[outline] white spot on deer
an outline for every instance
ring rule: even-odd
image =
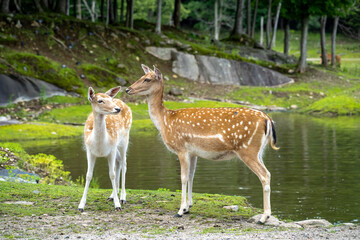
[[[240,124],[241,126],[243,123],[243,121],[241,121]]]
[[[248,128],[246,125],[244,129],[245,129],[245,132]]]
[[[224,131],[223,129],[223,133],[226,133],[225,129]]]
[[[244,143],[242,146],[246,149],[247,147]]]

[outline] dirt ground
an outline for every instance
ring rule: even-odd
[[[172,213],[155,210],[141,210],[134,212],[129,212],[125,211],[117,212],[113,211],[105,213],[94,212],[90,211],[73,215],[51,216],[45,214],[41,216],[1,216],[0,225],[0,239],[10,238],[27,239],[147,239],[151,238],[156,239],[338,239],[359,239],[360,233],[360,226],[352,224],[336,226],[328,228],[305,228],[301,229],[276,227],[256,224],[241,219],[233,220],[229,222],[206,218],[185,216],[181,218],[175,218]]]

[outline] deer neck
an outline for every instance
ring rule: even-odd
[[[103,114],[101,114],[93,112],[94,118],[94,127],[93,131],[96,142],[98,140],[102,141],[102,140],[106,139],[106,133],[107,135],[106,126],[106,121],[105,123],[106,116]]]
[[[164,127],[164,117],[167,110],[164,105],[163,100],[163,88],[161,88],[161,90],[147,97],[148,103],[149,114],[152,121],[156,127],[160,132]]]

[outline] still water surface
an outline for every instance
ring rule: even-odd
[[[276,128],[280,150],[275,151],[270,148],[265,152],[264,161],[272,176],[271,185],[272,189],[271,198],[273,214],[286,219],[301,220],[309,218],[324,218],[334,223],[341,222],[358,222],[360,218],[360,117],[324,118],[314,118],[307,116],[282,113],[273,113],[272,117],[276,123]],[[180,180],[180,167],[176,156],[167,151],[159,136],[139,136],[132,134],[128,154],[128,168],[125,187],[135,189],[153,189],[166,188],[172,190],[181,189]],[[241,195],[247,197],[250,203],[256,207],[262,208],[262,192],[261,185],[258,179],[243,163],[238,160],[223,161],[217,162],[199,159],[194,180],[194,192],[205,193],[215,193],[231,195]],[[43,153],[52,154],[64,161],[65,169],[71,172],[72,179],[76,179],[80,176],[85,177],[87,168],[86,157],[81,137],[73,139],[23,142],[24,147],[30,154]],[[112,188],[108,175],[108,168],[106,159],[98,158],[94,172],[94,177],[98,179],[101,188]]]

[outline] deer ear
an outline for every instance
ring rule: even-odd
[[[104,94],[106,94],[112,98],[114,98],[121,89],[121,86],[116,86],[118,87],[115,87],[109,90]]]
[[[143,69],[145,74],[146,74],[152,71],[149,67],[143,64],[141,64],[141,66]]]
[[[92,101],[93,100],[95,96],[95,92],[93,88],[91,87],[89,87],[88,92],[88,99],[91,103]]]
[[[154,71],[156,75],[156,79],[160,81],[162,80],[162,74],[159,69],[154,66]]]

